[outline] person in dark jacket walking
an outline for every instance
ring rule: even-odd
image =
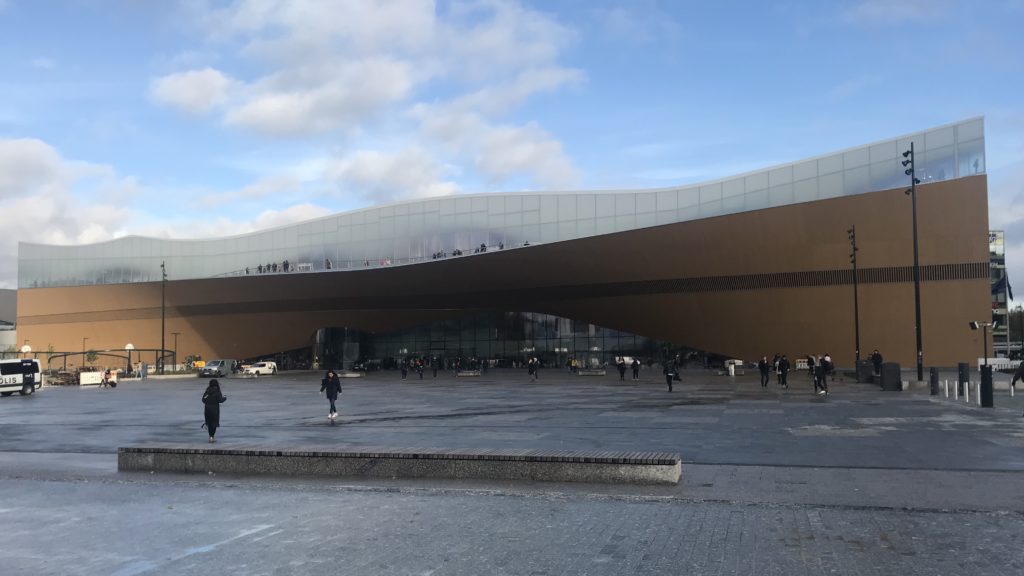
[[[883,362],[883,357],[876,348],[871,356],[871,360],[873,367],[873,371],[874,375],[880,375]]]
[[[639,380],[639,374],[641,366],[640,361],[635,357],[631,365],[632,369],[632,378],[634,381]]]
[[[815,388],[817,393],[827,395],[828,393],[827,377],[829,373],[830,363],[826,360],[827,356],[820,358],[816,367],[816,371]]]
[[[788,384],[787,379],[791,366],[787,356],[783,354],[779,362],[780,381],[783,388],[788,389]]]
[[[1024,381],[1024,361],[1022,361],[1020,365],[1018,365],[1010,384],[1011,388],[1015,389],[1016,383],[1019,380]],[[1021,414],[1024,416],[1024,413]]]
[[[330,403],[330,409],[328,418],[333,421],[337,416],[337,411],[335,403],[342,390],[339,377],[333,370],[328,370],[322,382],[320,393],[325,393]]]
[[[664,364],[663,372],[665,376],[669,392],[673,392],[673,381],[675,373],[674,361],[670,360],[666,360]]]
[[[771,367],[770,366],[766,356],[762,356],[758,364],[761,380],[761,388],[767,388],[770,379],[769,372]]]
[[[620,357],[616,361],[616,366],[620,376],[620,381],[624,381],[624,377],[626,372],[626,364],[624,358]]]
[[[202,397],[202,401],[205,406],[204,412],[205,424],[209,434],[209,442],[214,444],[216,431],[219,426],[220,404],[225,402],[227,398],[222,392],[216,379],[211,379],[209,384]]]

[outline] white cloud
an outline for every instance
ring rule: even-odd
[[[121,178],[108,166],[66,161],[51,145],[36,139],[0,139],[0,199],[6,208],[0,212],[0,226],[5,232],[0,240],[0,286],[16,287],[17,241],[61,244],[92,242],[113,238],[121,229],[121,223],[129,220],[132,211],[122,203],[109,203],[105,198],[117,195],[122,187],[135,185],[134,180]]]
[[[332,66],[308,66],[278,72],[249,87],[250,96],[227,112],[225,123],[253,128],[270,135],[289,136],[318,133],[357,125],[384,106],[408,97],[413,83],[408,64],[384,58],[374,58],[363,61]]]
[[[248,203],[272,196],[295,191],[302,185],[299,179],[290,175],[276,175],[260,179],[239,189],[220,193],[204,194],[199,201],[204,207],[212,207],[225,204],[240,203]]]
[[[225,102],[233,81],[216,69],[208,67],[203,69],[171,74],[154,80],[150,87],[150,93],[153,99],[159,103],[176,107],[192,114],[199,114],[207,112]]]
[[[564,189],[577,186],[580,178],[578,172],[566,154],[560,142],[535,123],[519,126],[504,124],[492,124],[480,115],[473,112],[425,107],[419,107],[413,113],[421,119],[424,133],[444,144],[455,153],[470,159],[476,169],[491,181],[500,182],[518,174],[526,175],[537,187]]]
[[[445,25],[445,33],[441,36],[443,44],[439,47],[449,64],[449,71],[458,77],[477,82],[500,80],[520,70],[550,66],[556,61],[561,51],[576,40],[576,32],[543,13],[523,7],[519,2],[492,0],[457,4],[453,8],[454,18]]]
[[[208,35],[206,47],[235,53],[210,56],[222,62],[245,60],[244,72],[206,70],[172,74],[153,83],[153,98],[197,113],[219,107],[218,117],[224,126],[248,129],[273,138],[340,137],[346,153],[329,153],[329,166],[320,173],[332,187],[350,188],[365,198],[379,200],[453,193],[460,189],[450,175],[462,173],[495,182],[528,180],[543,186],[568,186],[580,178],[559,139],[535,122],[511,123],[506,117],[538,94],[555,92],[586,81],[583,72],[558,63],[563,51],[576,40],[576,32],[545,13],[512,0],[467,0],[438,6],[431,0],[237,0],[220,9],[200,8]]]
[[[43,69],[48,70],[54,69],[56,65],[55,61],[49,58],[41,57],[36,57],[31,62],[31,66],[35,68]]]
[[[441,167],[421,149],[409,148],[392,154],[365,150],[336,161],[327,171],[327,177],[343,188],[350,187],[364,197],[377,203],[409,198],[419,198],[449,195],[460,191],[454,182],[443,180]]]
[[[649,44],[662,39],[678,36],[682,33],[682,27],[672,16],[661,9],[656,4],[639,6],[634,3],[627,8],[619,6],[594,9],[592,13],[597,22],[601,27],[606,37],[616,42],[624,42],[638,44]]]
[[[855,0],[852,4],[848,5],[843,13],[843,18],[849,22],[864,24],[898,25],[913,21],[932,20],[945,17],[951,8],[951,0],[902,0],[895,2],[888,0]]]
[[[847,80],[834,87],[829,91],[829,95],[834,99],[842,100],[854,96],[867,89],[882,83],[882,76],[875,74],[868,74],[855,77]]]

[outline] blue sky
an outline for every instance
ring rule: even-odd
[[[837,150],[975,116],[986,116],[991,228],[1006,228],[1011,276],[1024,292],[1024,207],[1024,41],[1020,40],[1024,0],[963,1],[947,0],[776,2],[441,0],[240,0],[228,2],[0,0],[0,198],[8,209],[0,217],[0,287],[15,284],[16,241],[90,242],[128,234],[193,237],[238,233],[387,201],[437,195],[490,191],[655,187],[702,181]]]

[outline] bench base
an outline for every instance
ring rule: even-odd
[[[560,451],[528,450],[449,450],[373,449],[348,452],[248,449],[220,449],[162,446],[123,447],[118,449],[118,470],[151,472],[298,475],[316,475],[348,477],[478,479],[534,481],[647,484],[677,484],[681,476],[681,459],[678,454],[650,452]]]

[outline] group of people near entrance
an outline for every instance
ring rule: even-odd
[[[777,385],[784,389],[788,389],[788,375],[792,367],[787,355],[776,353],[770,362],[766,356],[762,356],[758,363],[761,387],[766,389],[770,381],[770,373],[775,372]],[[808,371],[812,378],[815,394],[824,395],[829,394],[828,385],[828,378],[834,374],[834,367],[831,356],[827,352],[823,355],[816,357],[810,354],[806,358]]]

